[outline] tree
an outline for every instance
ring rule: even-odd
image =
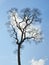
[[[37,24],[38,23],[36,22],[41,23],[41,19],[40,16],[41,14],[39,10],[35,8],[31,10],[30,8],[26,8],[21,10],[21,13],[18,13],[18,10],[15,8],[11,8],[13,9],[9,10],[9,16],[10,20],[9,18],[10,21],[8,22],[10,29],[11,36],[15,39],[16,43],[16,44],[18,47],[18,65],[21,65],[20,56],[20,52],[23,42],[25,42],[25,40],[31,40],[29,39],[36,41],[36,42],[40,42],[42,39],[42,34],[41,27]]]

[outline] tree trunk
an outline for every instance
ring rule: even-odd
[[[18,65],[21,65],[20,56],[20,45],[18,45]]]

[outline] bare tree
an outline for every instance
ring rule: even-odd
[[[38,23],[36,22],[41,23],[41,19],[40,16],[41,14],[39,10],[35,8],[31,10],[32,9],[28,8],[22,9],[20,13],[17,12],[19,11],[15,8],[14,8],[10,10],[9,11],[9,16],[10,20],[9,18],[10,21],[8,22],[9,24],[11,36],[15,39],[16,43],[16,44],[18,47],[18,65],[21,65],[20,54],[21,47],[24,41],[25,43],[25,40],[31,40],[29,39],[36,41],[36,42],[40,42],[42,38],[42,34],[41,27],[37,24]],[[12,33],[11,34],[11,32],[12,32]]]

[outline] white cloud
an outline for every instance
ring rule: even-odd
[[[45,59],[41,59],[37,60],[33,59],[32,58],[31,65],[45,65]]]

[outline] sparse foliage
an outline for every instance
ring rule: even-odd
[[[10,29],[12,33],[11,36],[15,39],[16,43],[18,46],[18,65],[21,65],[20,58],[20,50],[22,45],[25,40],[30,40],[31,39],[37,42],[40,42],[42,39],[42,34],[41,27],[35,23],[38,23],[36,22],[41,23],[41,20],[40,16],[41,14],[39,10],[35,8],[31,10],[32,9],[28,8],[22,9],[20,13],[19,13],[17,9],[13,8],[14,9],[9,10],[9,19],[10,17],[9,21],[10,19],[9,23],[8,21]]]

